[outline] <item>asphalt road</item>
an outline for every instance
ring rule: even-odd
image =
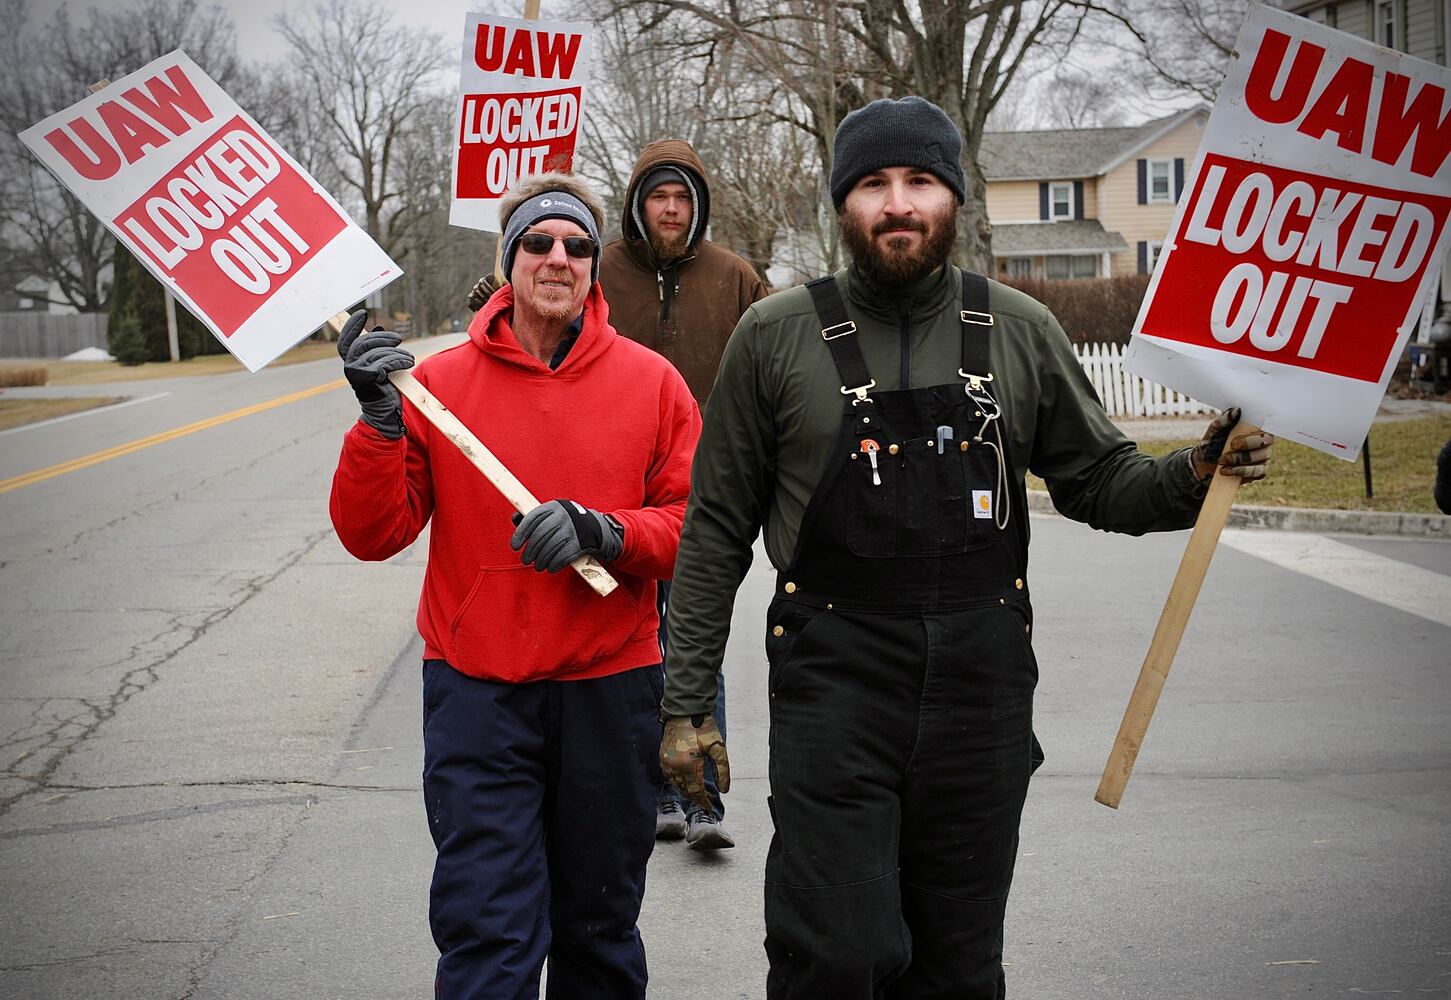
[[[419,652],[412,621],[426,543],[382,564],[360,565],[339,548],[325,511],[329,477],[355,405],[345,388],[297,396],[337,378],[327,363],[127,387],[137,404],[0,435],[0,998],[395,998],[431,996],[433,949],[424,920],[431,849],[420,807]],[[1030,792],[1005,947],[1010,996],[1043,1000],[1451,995],[1451,651],[1451,542],[1227,530],[1120,810],[1094,804],[1093,791],[1187,535],[1128,539],[1035,515],[1031,574],[1041,675],[1037,727],[1048,757]],[[726,803],[737,850],[706,857],[669,843],[655,852],[642,920],[655,998],[764,996],[760,881],[766,845],[764,667],[759,635],[769,586],[762,558],[741,591],[727,662],[735,786]],[[171,432],[272,400],[273,407],[171,436]],[[75,459],[75,470],[15,480]]]

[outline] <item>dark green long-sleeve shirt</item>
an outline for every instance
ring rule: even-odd
[[[692,471],[691,491],[674,574],[668,619],[667,682],[663,717],[709,713],[715,702],[715,674],[722,660],[735,594],[751,562],[753,540],[764,525],[767,556],[779,571],[790,562],[806,507],[838,438],[843,404],[842,387],[808,291],[799,286],[759,300],[742,316],[726,348],[706,412]],[[1044,479],[1058,510],[1096,528],[1134,534],[1191,527],[1202,496],[1183,451],[1156,459],[1140,453],[1108,419],[1056,319],[1041,303],[1007,286],[990,281],[992,393],[1003,409],[1011,461],[1019,477],[1028,469]],[[961,382],[961,272],[951,266],[895,294],[869,287],[853,267],[837,274],[876,391]]]

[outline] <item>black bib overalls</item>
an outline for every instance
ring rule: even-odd
[[[1018,824],[1030,774],[1041,758],[1030,727],[1037,670],[1030,643],[1031,614],[1026,585],[1025,497],[1006,453],[1006,436],[988,377],[989,324],[985,278],[964,273],[963,374],[927,388],[875,392],[835,283],[830,277],[811,284],[827,342],[843,381],[843,413],[836,449],[808,505],[791,565],[780,575],[766,624],[771,716],[769,773],[774,831],[766,866],[768,997],[843,1000],[939,998],[990,1000],[1002,996],[1002,922],[1016,851]]]

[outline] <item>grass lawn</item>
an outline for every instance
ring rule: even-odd
[[[126,397],[85,397],[60,399],[10,399],[0,398],[0,430],[50,419],[107,405],[122,401]]]
[[[8,384],[5,377],[6,370],[34,369],[38,366],[48,369],[48,385],[80,385],[165,378],[187,375],[209,375],[245,371],[244,367],[229,354],[199,356],[179,362],[150,362],[135,366],[124,366],[116,362],[100,361],[18,360],[0,361],[0,385]],[[270,364],[276,366],[325,359],[337,359],[336,345],[330,342],[304,341]]]
[[[1267,480],[1243,487],[1236,502],[1250,505],[1329,509],[1437,513],[1432,496],[1436,456],[1451,434],[1451,415],[1375,423],[1369,435],[1373,498],[1366,498],[1362,460],[1349,463],[1293,442],[1277,441]],[[1139,447],[1152,454],[1161,454],[1198,443],[1194,440],[1143,442]],[[1029,488],[1044,489],[1041,479],[1029,476]]]

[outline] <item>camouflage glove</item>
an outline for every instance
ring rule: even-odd
[[[479,279],[471,289],[468,295],[467,303],[470,310],[476,312],[483,307],[499,286],[496,284],[494,274],[490,272]]]
[[[689,717],[671,717],[665,721],[660,752],[661,767],[665,777],[690,799],[708,812],[713,808],[705,788],[704,762],[707,755],[715,763],[717,788],[722,795],[730,790],[730,766],[725,744],[713,717],[706,714]]]
[[[1275,436],[1262,431],[1237,437],[1231,442],[1227,438],[1240,419],[1240,408],[1234,407],[1223,412],[1209,425],[1200,444],[1194,447],[1189,454],[1190,465],[1196,478],[1205,483],[1218,467],[1221,475],[1238,476],[1247,483],[1265,478]]]

